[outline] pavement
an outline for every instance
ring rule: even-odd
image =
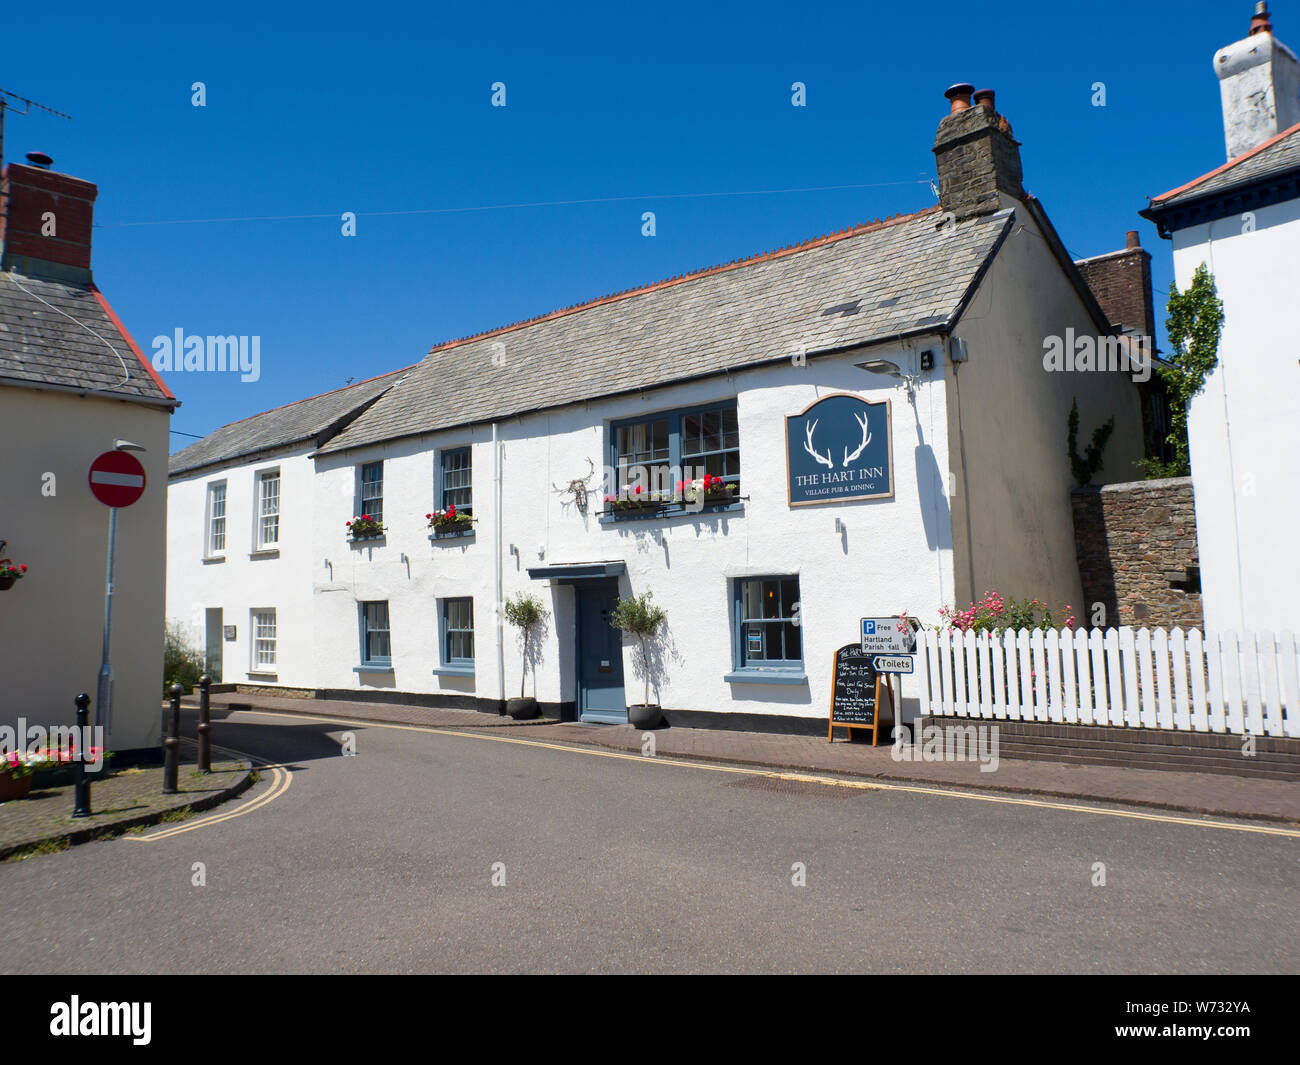
[[[548,738],[549,726],[428,728],[312,719],[283,713],[223,712],[215,725],[220,744],[271,763],[242,798],[181,823],[0,866],[0,895],[14,924],[34,934],[0,937],[0,973],[210,973],[649,972],[1294,973],[1300,963],[1299,828],[856,779],[828,785],[762,768],[635,754]],[[87,906],[87,884],[103,904]]]
[[[226,693],[210,696],[214,715],[227,712],[231,704],[277,713],[454,730],[486,729],[573,744],[642,754],[646,735],[653,736],[656,756],[831,775],[1121,804],[1207,815],[1300,824],[1300,787],[1294,782],[1200,773],[1071,764],[1002,757],[993,771],[982,772],[978,762],[897,761],[892,747],[837,740],[829,744],[824,736],[803,736],[672,727],[645,733],[628,726],[602,726],[550,721],[514,722],[509,718],[473,711],[366,702]],[[197,707],[197,698],[185,698],[183,706]]]
[[[74,808],[73,784],[33,789],[26,798],[0,803],[0,861],[25,853],[37,845],[71,845],[158,823],[183,810],[203,811],[240,793],[252,783],[249,764],[234,760],[214,760],[212,774],[198,774],[194,760],[195,746],[183,742],[177,794],[163,794],[163,766],[145,766],[111,770],[106,778],[91,782],[91,816],[74,819],[71,815]]]

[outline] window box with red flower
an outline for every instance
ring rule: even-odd
[[[661,517],[677,517],[709,511],[740,509],[745,498],[738,494],[738,484],[707,475],[700,479],[678,482],[674,493],[647,493],[638,488],[625,489],[618,495],[604,497],[605,509],[600,512],[602,522]]]
[[[349,533],[349,537],[352,542],[380,539],[386,534],[382,522],[375,520],[368,515],[363,514],[350,520],[346,523]]]
[[[474,518],[468,510],[458,510],[454,504],[450,504],[447,508],[435,511],[426,515],[428,526],[432,531],[430,539],[442,539],[466,537],[474,534]]]
[[[709,504],[728,504],[738,501],[738,484],[731,482],[727,482],[723,478],[706,474],[703,478],[679,482],[677,486],[677,498],[688,506],[698,503]]]
[[[608,495],[604,497],[605,509],[602,514],[618,517],[640,517],[653,516],[662,512],[674,505],[674,499],[665,492],[645,492],[641,485],[630,488],[626,488],[616,495]]]

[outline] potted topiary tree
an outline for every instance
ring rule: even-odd
[[[650,703],[650,681],[651,667],[649,645],[658,635],[666,619],[666,612],[652,602],[652,592],[648,590],[641,595],[622,599],[610,614],[610,622],[613,626],[638,639],[641,648],[643,673],[645,679],[644,700],[643,704],[629,704],[628,709],[629,723],[639,729],[656,728],[662,721],[662,711],[659,705]]]
[[[520,592],[503,604],[503,612],[506,620],[520,631],[522,646],[521,696],[517,699],[507,699],[506,711],[514,720],[525,720],[535,718],[538,714],[538,705],[535,697],[526,697],[524,693],[529,662],[536,651],[531,642],[534,634],[545,622],[546,612],[540,599],[533,595]]]

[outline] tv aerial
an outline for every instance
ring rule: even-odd
[[[0,89],[0,169],[4,165],[4,136],[5,118],[7,110],[14,110],[16,114],[27,115],[34,108],[67,120],[71,120],[71,116],[13,92],[6,90]],[[15,110],[20,105],[22,110]]]

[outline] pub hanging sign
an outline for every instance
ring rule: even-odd
[[[892,425],[889,401],[868,402],[853,394],[841,393],[825,396],[799,414],[786,417],[788,496],[789,506],[799,506],[893,497]]]

